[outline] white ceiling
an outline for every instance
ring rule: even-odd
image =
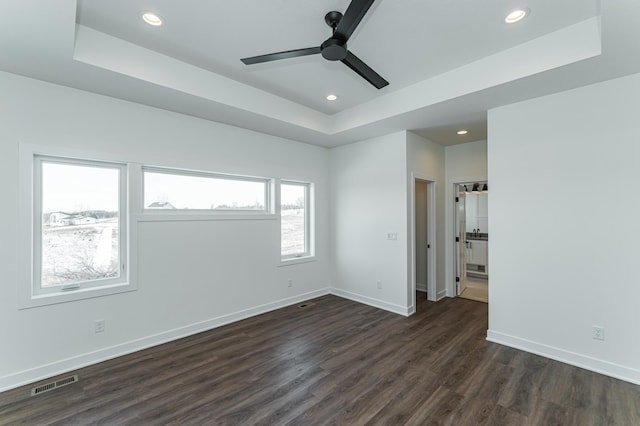
[[[7,71],[199,117],[323,146],[334,146],[407,128],[444,145],[486,139],[486,112],[490,108],[640,71],[636,42],[640,39],[640,2],[633,0],[536,0],[377,0],[349,41],[349,49],[391,83],[379,91],[341,63],[325,61],[320,54],[245,67],[240,58],[292,49],[317,46],[332,32],[323,20],[329,10],[345,11],[350,0],[252,0],[179,2],[168,0],[58,0],[54,2],[1,0],[0,29],[0,69]],[[530,16],[516,25],[504,24],[504,16],[515,7],[529,7]],[[156,29],[141,22],[140,13],[149,9],[162,16],[166,24]],[[340,97],[333,104],[324,99],[331,92]],[[469,128],[469,133],[461,138],[454,131]]]

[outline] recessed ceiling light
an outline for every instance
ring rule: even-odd
[[[464,135],[468,133],[468,131],[466,130],[461,130],[457,131],[457,134],[460,135]]]
[[[337,95],[333,94],[330,94],[326,96],[326,99],[330,101],[334,101],[338,99]]]
[[[148,24],[154,26],[161,26],[163,23],[162,19],[156,14],[151,12],[143,12],[141,16],[144,21]]]
[[[509,13],[505,18],[505,22],[509,24],[515,23],[523,19],[528,15],[529,11],[528,9],[518,9]]]

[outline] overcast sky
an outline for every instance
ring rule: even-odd
[[[234,202],[239,206],[251,206],[257,203],[264,207],[264,182],[260,182],[225,179],[217,179],[199,176],[191,176],[157,173],[146,171],[144,175],[144,198],[145,208],[155,201],[169,201],[175,208],[208,209],[222,205],[232,206]]]
[[[70,212],[89,210],[117,211],[118,207],[118,189],[119,169],[90,166],[42,162],[43,184],[43,209],[45,213],[57,211]],[[147,171],[144,175],[144,198],[145,208],[155,201],[169,201],[175,208],[208,209],[222,205],[252,206],[256,204],[264,206],[264,182],[227,179],[218,179],[199,176],[189,176],[158,173]],[[281,195],[281,203],[286,204],[295,204],[298,199],[304,196],[304,186],[283,185]]]
[[[71,212],[87,210],[99,210],[114,211],[118,210],[118,192],[119,170],[115,169],[65,164],[42,162],[43,212],[52,212],[56,211]]]

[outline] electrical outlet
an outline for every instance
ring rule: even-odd
[[[592,338],[595,340],[599,340],[604,341],[605,339],[605,331],[604,327],[598,326],[593,326],[592,329]]]
[[[381,281],[377,281],[377,287],[378,289],[382,289],[382,285]]]
[[[293,282],[290,278],[288,281],[288,287],[292,287],[293,286]]]
[[[103,319],[98,319],[100,320],[95,320],[94,325],[94,329],[95,333],[101,333],[105,332],[105,320]]]
[[[387,239],[390,240],[397,240],[397,233],[387,233]]]

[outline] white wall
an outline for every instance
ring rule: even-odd
[[[455,234],[455,218],[454,199],[456,195],[454,185],[456,183],[483,181],[487,181],[487,141],[482,140],[468,143],[445,147],[445,168],[446,184],[444,201],[445,205],[445,245],[446,255],[445,275],[447,296],[452,297],[456,296],[455,287],[455,244],[454,240]],[[489,182],[489,199],[491,199],[491,182]]]
[[[627,77],[492,110],[489,114],[489,138],[490,238],[491,286],[489,294],[489,339],[627,380],[640,384],[640,341],[638,337],[640,288],[635,268],[640,257],[640,229],[634,226],[634,218],[640,210],[640,199],[635,195],[633,183],[637,181],[640,148],[637,122],[640,115],[640,74]],[[605,327],[605,341],[592,340],[591,334],[593,325]]]
[[[438,300],[445,296],[445,284],[444,275],[445,269],[444,198],[445,165],[444,167],[445,152],[444,147],[411,132],[407,132],[407,184],[411,195],[412,180],[417,177],[434,183],[429,186],[436,191],[432,200],[436,202],[433,207],[435,211],[435,221],[434,225],[435,231],[435,237],[430,235],[431,248],[435,262],[432,266],[435,277],[435,294],[428,294],[430,300]],[[413,256],[414,244],[410,241],[407,248],[409,261],[408,263],[409,277],[413,271]],[[408,223],[410,224],[414,208],[410,200],[407,205]],[[411,301],[415,296],[412,290],[412,285],[408,285],[408,297]],[[409,234],[413,233],[409,229]]]
[[[328,257],[328,150],[126,102],[0,72],[0,192],[3,198],[0,213],[0,263],[2,296],[0,300],[0,390],[38,379],[173,338],[328,292],[330,264]],[[139,291],[23,310],[18,309],[17,296],[18,277],[16,248],[23,235],[18,234],[18,151],[20,142],[108,153],[122,160],[192,169],[310,181],[316,183],[316,262],[279,267],[279,220],[178,222],[145,222],[139,224]],[[93,334],[93,320],[106,319],[106,333]],[[294,281],[292,289],[287,286],[288,278]]]
[[[332,149],[330,153],[331,197],[331,210],[334,259],[333,292],[341,296],[406,315],[408,306],[406,297],[407,275],[407,258],[406,247],[408,238],[406,209],[407,204],[406,167],[406,131]],[[387,240],[387,233],[397,233],[397,240]],[[377,289],[377,281],[381,282],[382,289]]]
[[[328,150],[0,72],[0,187],[3,193],[0,214],[0,286],[4,291],[0,303],[0,391],[14,386],[331,291],[339,295],[406,315],[411,312],[410,190],[413,175],[436,181],[437,292],[442,295],[444,274],[452,271],[449,236],[453,235],[452,182],[487,179],[485,141],[443,148],[407,131]],[[634,124],[640,110],[640,76],[636,75],[490,111],[489,161],[491,258],[490,324],[489,339],[640,383],[640,341],[635,338],[639,321],[640,286],[635,285],[632,268],[640,254],[636,241],[640,233],[625,221],[640,209],[640,201],[629,192],[629,182],[634,182],[640,150]],[[18,232],[18,144],[27,143],[110,153],[125,161],[242,174],[311,181],[316,184],[316,261],[279,268],[279,222],[275,220],[182,222],[144,222],[139,224],[139,291],[19,311],[16,291],[18,278],[16,246],[22,237]],[[605,326],[605,342],[591,340],[591,325]],[[93,320],[106,318],[107,332],[96,336],[93,331]],[[387,233],[397,233],[397,240],[387,240]],[[287,288],[287,279],[294,279],[294,288]]]
[[[445,159],[446,177],[448,181],[454,179],[463,179],[459,182],[465,182],[479,180],[486,180],[487,174],[487,140],[478,141],[455,145],[445,147]]]

